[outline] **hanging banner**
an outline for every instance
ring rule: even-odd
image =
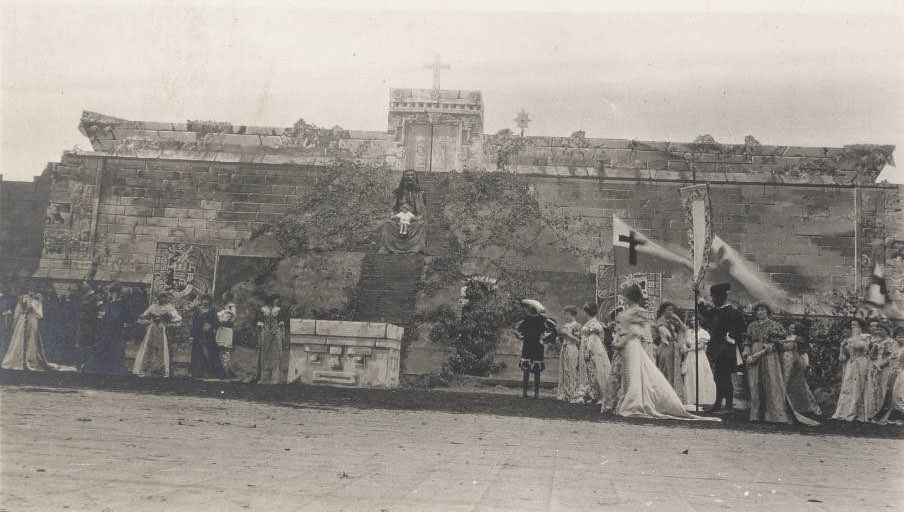
[[[693,266],[693,287],[697,290],[704,278],[711,254],[713,238],[712,227],[712,212],[708,184],[686,186],[679,190],[683,206]]]

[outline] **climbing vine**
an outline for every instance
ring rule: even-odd
[[[281,256],[289,256],[305,251],[323,252],[345,250],[377,249],[377,227],[389,216],[390,193],[392,186],[391,171],[386,167],[367,167],[351,163],[321,171],[312,187],[307,189],[287,214],[273,221],[256,226],[252,232],[251,239],[270,233],[278,240]]]

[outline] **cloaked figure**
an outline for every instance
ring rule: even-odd
[[[121,297],[121,286],[114,284],[109,290],[101,305],[98,315],[98,322],[96,330],[96,341],[88,352],[88,358],[83,368],[83,372],[119,375],[129,374],[123,363],[126,344],[125,339],[125,314],[126,308],[125,303]]]
[[[399,185],[393,192],[393,199],[392,218],[383,223],[381,233],[382,245],[379,252],[392,254],[403,253],[426,253],[426,226],[423,220],[426,213],[426,209],[424,201],[424,193],[418,183],[417,176],[414,170],[406,170],[403,174]],[[404,215],[410,224],[406,226],[400,226],[395,216],[403,211],[403,205],[407,205],[411,215]]]
[[[723,283],[711,287],[710,292],[715,308],[712,312],[709,321],[711,338],[707,348],[707,355],[712,365],[716,388],[716,399],[710,411],[715,412],[721,411],[724,400],[726,410],[730,412],[733,408],[733,400],[734,392],[731,375],[739,370],[739,363],[743,361],[740,355],[740,343],[746,330],[746,326],[742,313],[728,303],[728,294],[731,284]]]

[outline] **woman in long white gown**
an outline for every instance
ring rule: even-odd
[[[710,333],[696,323],[692,315],[688,324],[690,328],[685,330],[682,347],[682,351],[687,354],[682,365],[684,375],[685,391],[685,401],[688,408],[696,408],[696,404],[710,404],[715,401],[716,393],[714,378],[706,352],[706,348],[710,338]],[[693,328],[697,326],[697,339],[695,340]],[[699,388],[699,399],[695,396]],[[697,345],[697,350],[695,350],[695,341]]]
[[[556,399],[572,403],[583,403],[587,391],[586,380],[586,373],[581,355],[581,342],[580,335],[581,325],[577,319],[577,308],[567,305],[565,312],[571,320],[560,329],[561,349],[559,360],[559,367],[558,384],[556,394]]]
[[[651,332],[649,315],[640,305],[642,298],[642,293],[637,285],[630,285],[622,291],[627,307],[616,319],[616,332],[612,347],[621,351],[623,360],[622,379],[622,392],[615,411],[618,416],[669,419],[719,421],[721,419],[696,416],[686,412],[684,405],[673,388],[646,354],[642,346],[643,332]]]
[[[48,361],[45,355],[38,322],[43,318],[43,300],[40,294],[30,291],[19,299],[15,309],[12,332],[8,348],[0,366],[5,369],[16,370],[41,371],[53,370],[60,371],[74,371],[74,368],[55,364]]]
[[[178,326],[183,320],[173,305],[169,303],[169,298],[164,292],[157,296],[157,302],[149,306],[146,311],[139,316],[139,323],[148,325],[145,336],[136,355],[132,373],[140,377],[153,376],[171,377],[171,359],[166,331],[167,327]]]
[[[581,350],[586,372],[586,378],[591,399],[602,405],[603,409],[606,409],[606,397],[610,395],[607,390],[611,370],[609,357],[602,340],[603,332],[603,326],[596,317],[599,308],[593,303],[585,303],[582,307],[586,320],[580,331],[581,337]]]

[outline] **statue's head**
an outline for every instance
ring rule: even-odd
[[[414,170],[409,169],[403,172],[402,177],[400,183],[400,188],[418,188],[418,182],[416,174]]]

